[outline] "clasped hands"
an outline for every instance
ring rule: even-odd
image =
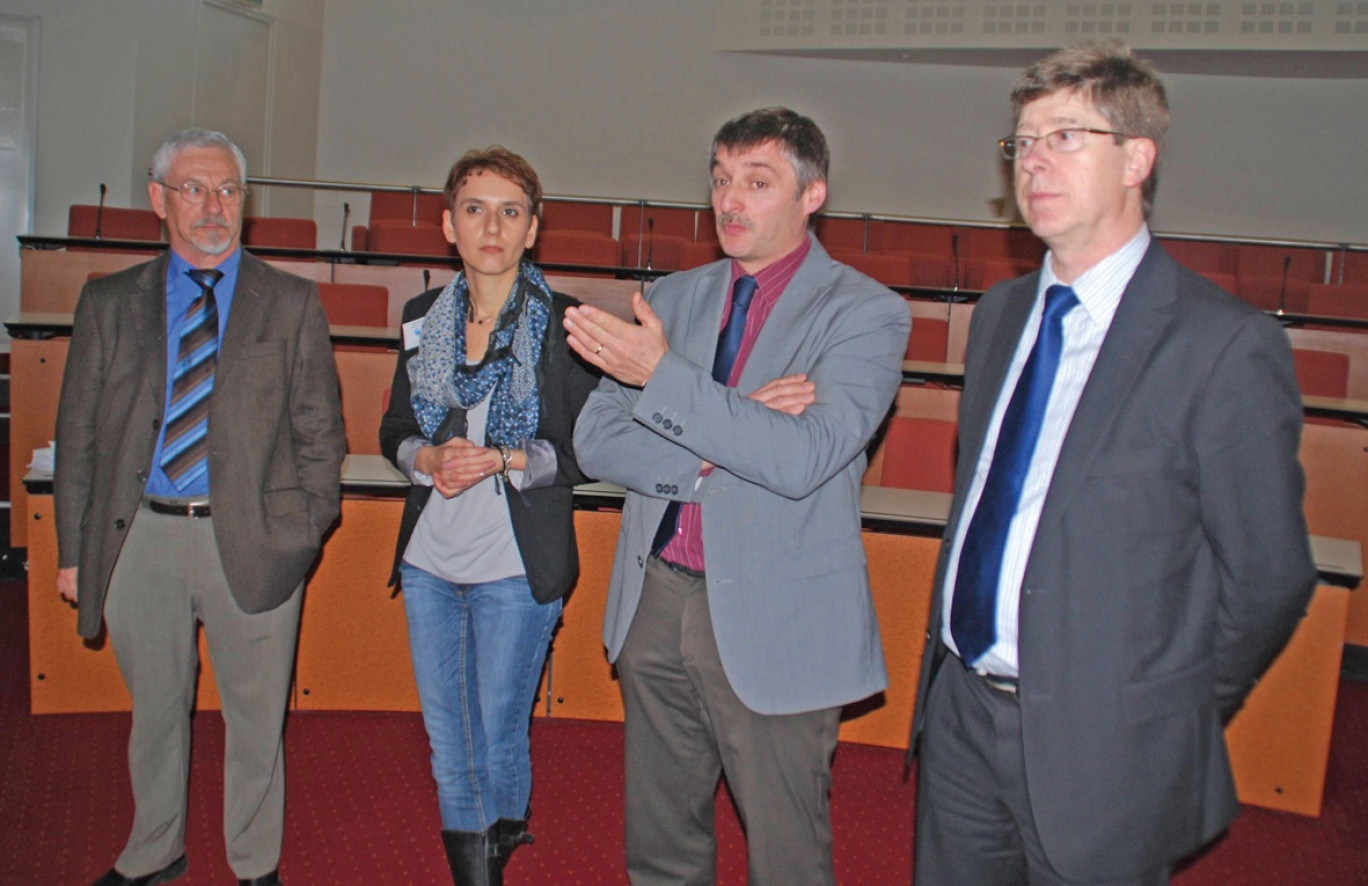
[[[452,498],[489,476],[500,472],[503,467],[503,458],[498,450],[479,446],[462,437],[454,437],[442,444],[426,446],[419,450],[414,461],[415,469],[432,477],[434,488],[446,498]]]

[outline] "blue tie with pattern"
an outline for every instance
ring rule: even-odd
[[[733,285],[731,296],[731,310],[719,336],[712,371],[713,379],[722,384],[727,384],[743,338],[749,307],[759,284],[753,276],[746,275],[738,278]],[[667,546],[677,529],[681,502],[675,500],[668,504],[653,540],[651,551],[657,555]]]
[[[1055,284],[1047,289],[1040,331],[1003,416],[988,476],[962,544],[951,612],[951,633],[964,664],[971,667],[994,643],[998,586],[1007,536],[1033,456],[1060,359],[1063,340],[1063,318],[1079,301],[1071,287]]]
[[[202,290],[189,307],[181,330],[161,458],[161,468],[178,490],[183,490],[208,471],[207,437],[210,395],[213,387],[218,347],[218,313],[213,289],[223,274],[216,269],[192,269],[186,273]]]

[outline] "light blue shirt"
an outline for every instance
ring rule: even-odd
[[[1145,225],[1125,245],[1089,269],[1072,284],[1080,303],[1063,318],[1064,346],[1035,449],[1008,532],[999,579],[994,643],[975,665],[977,672],[1010,677],[1018,676],[1018,617],[1022,582],[1048,489],[1071,421],[1125,289],[1148,248],[1151,237]],[[1032,310],[1023,330],[995,406],[957,528],[945,577],[941,635],[947,647],[958,654],[949,626],[958,564],[966,533],[990,470],[1002,419],[1040,328],[1046,288],[1060,282],[1053,272],[1051,255],[1046,256]]]
[[[200,288],[186,273],[194,268],[173,250],[169,254],[166,288],[167,309],[166,390],[162,420],[145,490],[148,495],[172,498],[192,497],[207,498],[209,493],[209,476],[207,472],[184,490],[177,489],[160,466],[166,423],[172,392],[172,384],[182,328],[188,308],[201,292]],[[218,317],[218,339],[221,346],[234,296],[241,256],[240,246],[216,268],[224,274],[214,288]]]

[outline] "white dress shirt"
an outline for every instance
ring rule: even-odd
[[[1068,428],[1125,289],[1151,242],[1149,230],[1144,224],[1131,241],[1086,271],[1072,285],[1080,303],[1063,318],[1064,344],[1037,443],[1008,532],[999,579],[995,625],[995,642],[975,665],[977,672],[1009,677],[1018,677],[1018,611],[1021,586],[1046,495]],[[960,554],[966,534],[991,467],[1002,418],[1040,329],[1046,288],[1060,282],[1053,272],[1051,253],[1046,255],[1033,305],[995,405],[954,538],[945,578],[941,631],[944,643],[958,655],[950,629],[950,616]]]

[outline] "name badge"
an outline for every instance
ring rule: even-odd
[[[422,327],[426,317],[424,316],[405,323],[401,327],[402,331],[403,349],[407,351],[418,347],[420,340]]]

